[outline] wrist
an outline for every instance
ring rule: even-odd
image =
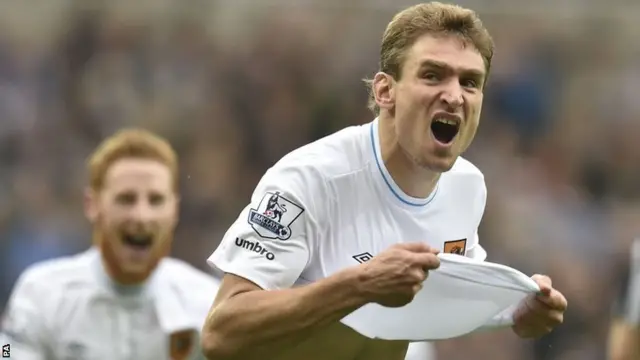
[[[341,274],[343,277],[343,283],[345,287],[345,292],[353,299],[354,305],[359,307],[371,302],[371,293],[367,290],[366,283],[367,283],[366,279],[367,275],[364,270],[364,266],[355,266],[344,270]]]

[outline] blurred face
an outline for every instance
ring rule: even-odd
[[[117,281],[124,284],[138,283],[144,281],[152,272],[162,257],[169,253],[177,220],[177,196],[173,190],[172,175],[168,167],[161,163],[153,160],[126,158],[114,162],[105,175],[104,188],[99,192],[89,192],[87,199],[87,215],[94,227],[94,235],[99,246],[108,272]]]
[[[420,167],[438,172],[449,171],[459,155],[467,149],[474,137],[478,126],[483,97],[482,88],[486,74],[483,58],[473,45],[467,44],[457,37],[450,35],[437,36],[425,35],[418,39],[406,53],[400,79],[396,81],[391,76],[384,74],[377,75],[383,101],[378,105],[390,111],[395,120],[395,130],[399,145],[410,158]],[[384,93],[384,84],[388,84],[388,94]]]

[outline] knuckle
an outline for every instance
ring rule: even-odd
[[[550,282],[551,279],[546,275],[540,274],[536,274],[532,276],[533,279],[542,282]]]
[[[559,325],[563,323],[564,319],[564,318],[562,314],[555,314],[555,316],[553,318],[553,322],[555,325]]]
[[[412,301],[414,297],[415,293],[412,288],[412,290],[408,291],[402,295],[402,302],[404,303],[408,303]]]
[[[560,307],[562,311],[564,311],[566,310],[568,306],[568,302],[564,296],[560,294]]]
[[[549,313],[548,313],[546,318],[545,321],[545,326],[553,328],[563,323],[563,315],[560,313],[554,311]]]

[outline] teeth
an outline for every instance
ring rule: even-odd
[[[435,119],[436,122],[438,122],[450,125],[456,126],[457,124],[457,122],[456,121],[442,118]]]

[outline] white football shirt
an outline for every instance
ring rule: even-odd
[[[166,258],[161,261],[149,280],[142,286],[119,286],[110,279],[103,268],[99,251],[95,247],[78,255],[47,261],[33,265],[20,276],[12,292],[1,327],[0,343],[10,344],[11,357],[22,360],[64,359],[71,360],[121,360],[202,359],[199,334],[219,286],[216,279],[176,259]]]
[[[250,202],[225,234],[220,245],[208,259],[208,263],[222,271],[246,278],[264,289],[281,289],[317,281],[346,268],[364,262],[397,243],[422,241],[435,248],[484,260],[486,253],[478,243],[477,230],[485,208],[486,190],[483,174],[467,160],[459,158],[450,171],[443,173],[434,191],[427,198],[415,198],[404,193],[392,179],[381,158],[378,131],[378,119],[360,126],[352,126],[295,150],[284,157],[265,173],[255,189]]]

